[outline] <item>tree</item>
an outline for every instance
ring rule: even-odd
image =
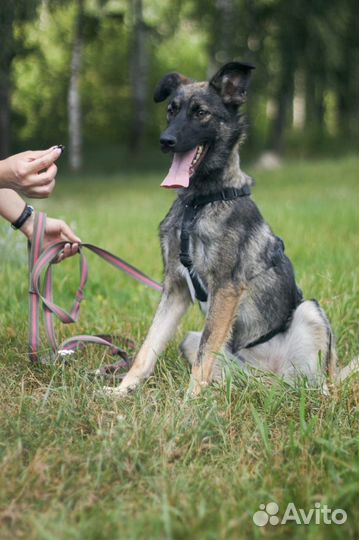
[[[11,65],[16,53],[23,52],[23,47],[20,40],[15,39],[14,31],[14,27],[17,22],[22,22],[28,20],[36,14],[37,0],[19,0],[15,2],[12,0],[3,0],[0,7],[0,33],[1,37],[0,58],[0,159],[4,158],[9,154],[10,150],[11,114]]]
[[[72,170],[77,171],[82,167],[82,119],[81,108],[80,83],[80,76],[82,59],[83,41],[83,29],[84,9],[83,0],[77,0],[77,12],[75,18],[75,26],[70,68],[70,75],[68,93],[68,119],[69,141],[69,163]]]
[[[10,73],[11,63],[14,56],[14,46],[13,25],[15,18],[15,10],[14,3],[10,0],[4,0],[1,10],[0,27],[0,31],[2,38],[2,45],[0,49],[0,159],[4,158],[9,154],[10,142]]]
[[[130,61],[130,77],[132,85],[132,115],[133,119],[130,132],[130,141],[132,152],[142,148],[144,143],[147,114],[148,84],[148,78],[150,58],[149,41],[149,28],[144,20],[142,0],[131,0],[132,16],[132,49]]]

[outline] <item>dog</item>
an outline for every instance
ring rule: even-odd
[[[168,126],[159,139],[162,150],[173,154],[172,166],[161,186],[177,189],[177,198],[160,226],[160,237],[164,267],[163,293],[149,332],[130,369],[119,386],[108,390],[115,396],[124,395],[152,374],[157,359],[175,333],[179,323],[193,299],[197,297],[206,316],[203,332],[189,332],[181,346],[181,351],[192,366],[191,390],[195,395],[221,373],[221,354],[245,369],[260,369],[274,372],[290,383],[300,376],[305,376],[313,385],[325,384],[326,374],[337,379],[335,340],[327,316],[315,300],[304,300],[295,280],[293,266],[285,253],[283,241],[274,234],[250,196],[251,178],[240,169],[239,148],[245,134],[245,122],[240,110],[246,99],[249,83],[254,66],[239,62],[226,63],[208,82],[196,82],[178,73],[169,73],[158,83],[153,99],[158,103],[168,99],[167,116]]]

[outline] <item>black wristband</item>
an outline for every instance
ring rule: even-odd
[[[26,204],[24,209],[22,213],[16,221],[11,224],[11,227],[16,230],[20,229],[32,214],[34,210],[35,209],[31,206]]]

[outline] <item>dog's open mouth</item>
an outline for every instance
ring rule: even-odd
[[[172,163],[169,171],[165,179],[161,184],[161,187],[172,188],[187,188],[193,175],[194,175],[203,159],[207,150],[207,145],[197,145],[194,149],[181,153],[174,153]]]

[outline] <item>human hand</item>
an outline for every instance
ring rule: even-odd
[[[78,251],[81,240],[77,237],[69,226],[62,220],[50,218],[47,218],[45,228],[43,242],[43,250],[55,243],[62,241],[69,242],[65,244],[63,252],[57,258],[56,262],[59,262],[68,257],[75,255]],[[34,213],[30,217],[20,229],[31,242],[33,233],[34,217]]]
[[[47,150],[37,151],[27,151],[11,156],[0,162],[0,188],[9,188],[14,190],[19,193],[32,198],[48,198],[54,189],[57,169],[55,162],[62,153],[63,148],[60,144]]]

